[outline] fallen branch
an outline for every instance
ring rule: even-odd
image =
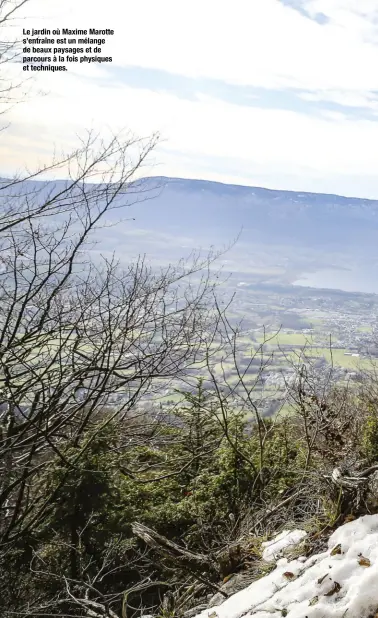
[[[135,535],[146,543],[150,547],[162,553],[174,561],[179,563],[183,566],[187,566],[191,570],[210,570],[215,573],[219,573],[219,568],[215,561],[203,554],[196,554],[179,546],[175,543],[169,540],[155,531],[142,524],[136,522],[132,524],[132,530]]]
[[[209,573],[215,576],[219,579],[220,575],[220,565],[210,557],[203,554],[196,554],[179,546],[153,530],[142,524],[135,522],[132,525],[132,530],[135,535],[146,543],[150,547],[158,551],[189,572],[200,582],[214,591],[221,594],[224,598],[228,598],[228,594],[224,592],[221,588],[204,576],[204,574]]]

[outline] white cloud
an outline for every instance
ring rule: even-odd
[[[28,23],[35,27],[109,27],[115,29],[115,36],[109,38],[106,48],[119,66],[130,65],[160,69],[193,77],[217,78],[235,83],[274,88],[290,87],[314,90],[364,90],[378,89],[378,46],[372,42],[378,31],[377,24],[378,8],[375,0],[309,0],[303,3],[310,14],[323,13],[331,19],[328,25],[320,25],[277,0],[235,0],[231,3],[227,0],[159,0],[147,0],[129,1],[109,0],[105,3],[95,0],[67,0],[63,3],[58,0],[36,0],[28,8],[29,15],[33,6],[34,19],[29,18]]]
[[[378,123],[362,119],[354,120],[327,110],[320,116],[314,117],[293,111],[239,106],[199,94],[196,102],[144,89],[130,88],[108,76],[106,68],[84,65],[59,74],[43,73],[35,76],[35,86],[49,94],[32,98],[23,106],[17,106],[11,113],[12,126],[0,144],[0,158],[10,169],[27,161],[34,163],[48,158],[52,140],[59,149],[68,149],[75,144],[75,134],[90,126],[106,131],[126,126],[142,136],[160,130],[166,141],[156,157],[161,163],[156,172],[167,175],[200,176],[227,181],[260,184],[259,179],[269,186],[346,193],[378,197]],[[33,0],[25,11],[29,16],[23,27],[114,28],[116,32],[104,48],[118,67],[129,65],[159,69],[193,77],[215,78],[233,83],[274,88],[298,88],[308,90],[301,96],[313,101],[327,100],[347,106],[367,106],[374,112],[377,107],[373,91],[378,89],[378,47],[375,43],[378,11],[376,0],[309,0],[305,5],[310,14],[322,12],[330,18],[329,25],[320,25],[276,0],[205,0],[159,0],[118,1],[78,0]]]
[[[306,184],[306,178],[355,174],[378,175],[378,124],[368,121],[351,121],[339,116],[335,118],[315,118],[289,111],[246,107],[241,107],[199,95],[197,103],[169,95],[129,88],[102,88],[96,85],[84,83],[76,77],[67,75],[56,87],[56,93],[27,103],[27,116],[23,107],[17,107],[13,112],[13,121],[18,130],[15,137],[10,129],[7,148],[11,150],[19,148],[20,134],[24,133],[27,145],[22,151],[26,161],[33,157],[36,135],[38,134],[38,160],[41,161],[41,150],[45,148],[47,158],[53,135],[56,145],[68,147],[74,143],[74,135],[85,127],[93,127],[106,131],[112,129],[116,131],[126,126],[139,135],[147,135],[159,129],[165,139],[163,146],[192,158],[213,159],[215,168],[219,159],[243,162],[252,174],[270,173],[273,182],[276,175],[298,176],[298,186]],[[53,82],[57,76],[49,74],[43,83]],[[168,167],[160,173],[172,173]]]
[[[356,107],[365,108],[371,110],[378,110],[378,99],[374,97],[371,93],[362,91],[359,92],[355,91],[336,91],[332,90],[324,91],[320,90],[316,92],[301,93],[299,96],[304,100],[311,101],[326,101],[338,104],[347,107]]]

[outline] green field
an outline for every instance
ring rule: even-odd
[[[285,333],[280,332],[276,334],[272,332],[266,332],[265,335],[265,342],[270,345],[285,346],[307,346],[312,345],[312,339],[311,334],[305,335],[301,333],[296,332],[291,334]],[[258,337],[259,344],[264,342],[264,336],[263,334]]]
[[[315,356],[324,356],[330,364],[333,359],[333,364],[343,367],[347,369],[355,370],[362,369],[370,369],[372,366],[372,361],[368,359],[350,356],[345,356],[345,349],[332,349],[332,355],[329,348],[319,348],[310,352]]]
[[[266,332],[265,335],[265,342],[268,347],[267,352],[273,348],[278,350],[273,353],[286,362],[283,353],[290,359],[295,360],[298,356],[299,351],[298,346],[305,348],[305,356],[309,358],[314,357],[324,357],[329,363],[333,362],[333,364],[344,368],[357,371],[359,369],[369,369],[373,366],[371,359],[350,356],[346,356],[347,349],[332,348],[332,353],[329,347],[314,345],[311,334],[307,335],[300,333],[292,333],[294,334]],[[260,335],[257,340],[262,344],[264,341],[264,336]],[[280,355],[280,347],[282,353]]]
[[[363,333],[372,333],[372,327],[370,326],[364,325],[357,328],[357,331]]]

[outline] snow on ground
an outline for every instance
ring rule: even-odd
[[[291,546],[298,544],[307,534],[305,531],[299,530],[295,530],[291,531],[285,530],[277,536],[272,540],[261,544],[265,548],[262,556],[265,561],[269,562],[277,560],[282,554],[283,550]]]
[[[348,523],[337,529],[330,538],[327,551],[306,559],[300,558],[291,562],[284,558],[278,560],[276,569],[266,576],[254,582],[248,587],[232,596],[220,605],[204,611],[197,618],[247,618],[251,616],[255,618],[279,618],[283,616],[290,618],[378,618],[378,515],[370,515]]]

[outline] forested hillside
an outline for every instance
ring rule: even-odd
[[[354,568],[324,591],[319,607],[335,601],[336,615],[363,618],[376,615],[378,604],[349,604],[354,613],[346,614],[337,593],[357,565],[376,575],[375,553],[362,543],[364,533],[376,544],[376,517],[358,518],[378,514],[378,376],[375,364],[364,357],[364,371],[353,378],[336,364],[330,336],[327,361],[298,351],[304,335],[294,335],[295,350],[278,349],[277,333],[260,325],[252,343],[243,337],[237,293],[229,295],[227,257],[234,248],[240,222],[234,215],[235,230],[228,228],[225,212],[234,204],[236,213],[244,212],[254,242],[292,240],[292,216],[298,215],[294,253],[313,236],[316,252],[346,238],[357,255],[362,241],[364,259],[371,260],[377,228],[376,202],[310,194],[287,193],[166,178],[155,181],[166,186],[166,220],[162,219],[160,187],[155,201],[150,199],[151,179],[141,181],[142,168],[157,146],[158,137],[143,138],[117,133],[108,139],[90,131],[69,154],[53,158],[51,164],[0,177],[0,190],[0,618],[194,618],[235,618],[259,607],[232,603],[231,595],[267,577],[274,592],[263,599],[268,614],[286,616],[293,597],[277,595],[277,584],[295,583],[303,564],[325,568],[331,557],[341,561],[353,553]],[[365,352],[368,337],[377,346],[368,321],[376,300],[367,301],[354,321],[360,297],[346,299],[336,292],[330,302],[346,311],[338,335],[353,325],[353,337],[342,342],[346,350],[358,343]],[[145,228],[134,231],[134,243],[128,247],[124,224],[136,206],[145,226],[164,227],[158,240],[162,258],[152,261],[139,250],[136,238],[149,236]],[[277,356],[290,363],[290,374],[279,375],[286,402],[265,415],[260,406],[261,391],[273,387],[265,378]],[[295,530],[296,543],[289,556],[293,570],[267,558],[266,549],[278,534],[280,541]],[[19,49],[17,40],[0,38],[0,66],[17,65]],[[9,73],[0,92],[5,107],[20,102],[20,86]],[[0,29],[5,27],[26,0],[0,0]],[[210,236],[197,234],[206,225],[219,231],[219,244],[208,250]],[[285,315],[287,326],[309,327],[302,314]],[[190,242],[176,238],[173,255],[167,252],[179,224]],[[314,224],[326,218],[331,227],[322,236]],[[274,298],[282,292],[285,306],[291,306],[291,296],[273,287]],[[364,590],[377,588],[373,576],[364,580]],[[284,343],[293,342],[293,333],[282,333]],[[263,319],[267,312],[257,309],[253,319]],[[320,598],[304,598],[313,608]],[[340,208],[345,216],[339,228]]]

